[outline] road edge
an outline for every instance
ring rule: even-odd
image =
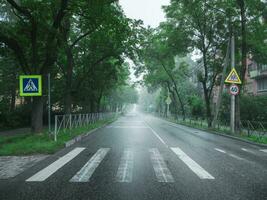
[[[105,127],[110,124],[117,120],[118,119],[115,119],[110,122],[108,122],[104,124],[97,128],[91,130],[85,134],[79,135],[68,141],[64,143],[64,148],[62,149],[67,148],[82,140],[84,138],[88,136],[94,132]]]
[[[217,135],[224,137],[229,138],[240,141],[250,144],[260,147],[262,147],[267,148],[267,144],[262,144],[251,141],[235,136],[223,134],[216,131],[209,130],[205,129],[198,128],[184,125],[184,124],[175,123],[167,120],[166,119],[155,116],[156,117],[159,119],[163,120],[169,123],[171,123],[182,126],[192,128],[198,130],[204,131],[210,134]]]

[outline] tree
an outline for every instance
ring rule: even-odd
[[[137,56],[138,41],[140,36],[140,21],[131,20],[125,17],[118,3],[112,0],[95,0],[89,1],[85,0],[73,1],[66,0],[48,1],[30,1],[0,0],[1,7],[0,54],[4,59],[15,58],[16,60],[11,63],[15,66],[20,66],[16,70],[10,69],[12,71],[27,74],[39,74],[43,76],[43,90],[46,94],[46,77],[49,72],[52,78],[52,100],[58,112],[62,112],[61,108],[65,108],[66,113],[81,111],[96,112],[102,110],[106,106],[102,103],[110,95],[109,90],[114,90],[126,84],[128,77],[128,67],[124,63],[125,58],[129,57],[133,59]],[[32,103],[30,98],[24,98],[27,102],[32,104],[31,124],[33,132],[42,132],[43,118],[46,96],[41,97],[36,97],[32,98]],[[8,54],[1,53],[5,49],[9,49]],[[14,104],[14,98],[11,99],[12,105]],[[6,93],[7,88],[3,88]]]
[[[40,74],[45,77],[53,65],[57,58],[58,42],[57,37],[60,25],[66,14],[69,4],[69,0],[53,1],[22,1],[19,3],[13,0],[7,0],[11,10],[4,13],[7,20],[1,21],[0,43],[12,50],[22,70],[26,74]],[[31,127],[33,132],[41,132],[43,124],[43,111],[44,97],[36,97],[33,98]],[[10,12],[17,17],[15,19],[9,20],[8,19]],[[2,0],[0,5],[6,5],[6,3]]]
[[[226,27],[225,20],[222,14],[213,10],[209,9],[210,4],[215,5],[214,1],[203,1],[199,0],[190,2],[183,0],[178,2],[173,0],[169,6],[165,7],[165,11],[168,19],[167,22],[168,26],[171,26],[173,31],[170,37],[173,43],[176,43],[176,48],[181,43],[181,52],[194,51],[199,52],[202,57],[201,62],[204,68],[198,73],[199,80],[202,84],[203,91],[206,108],[206,117],[210,128],[211,126],[212,119],[211,104],[212,92],[218,76],[221,71],[220,67],[223,61],[222,50],[225,49],[225,38],[227,38],[227,34],[225,32]],[[173,39],[176,32],[179,37]]]
[[[142,52],[140,57],[141,59],[141,64],[138,65],[137,73],[145,73],[144,77],[144,81],[147,86],[156,89],[161,88],[159,87],[164,87],[174,94],[172,96],[175,103],[179,102],[183,118],[185,118],[185,104],[181,96],[179,91],[179,87],[177,82],[177,78],[183,74],[184,74],[183,68],[179,68],[176,72],[176,66],[174,60],[175,54],[172,53],[171,49],[165,42],[166,38],[163,32],[160,32],[160,30],[151,30],[147,32],[147,38],[142,47]]]

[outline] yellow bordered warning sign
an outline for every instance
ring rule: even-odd
[[[242,84],[241,80],[236,70],[235,69],[234,67],[229,74],[225,81],[225,83],[238,84]]]

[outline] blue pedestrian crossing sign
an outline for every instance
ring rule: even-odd
[[[20,78],[20,96],[42,96],[42,76],[40,75],[21,75]]]
[[[225,83],[238,84],[242,84],[241,80],[236,70],[235,69],[234,67],[229,74],[225,81]]]

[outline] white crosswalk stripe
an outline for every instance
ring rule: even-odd
[[[71,182],[88,182],[96,169],[100,164],[105,157],[108,152],[109,152],[110,148],[102,148],[98,150],[93,156],[82,168],[75,176],[74,175],[70,181]]]
[[[185,153],[179,148],[177,147],[173,148],[171,148],[174,153],[191,169],[200,179],[215,179],[214,177],[205,170],[198,164],[193,160]]]
[[[92,176],[105,158],[111,148],[100,148],[86,163],[85,165],[78,169],[76,173],[68,182],[89,182]],[[44,181],[55,173],[61,168],[68,163],[82,152],[86,148],[76,148],[71,151],[35,174],[26,180],[28,182],[40,182]],[[120,161],[116,174],[113,180],[119,183],[131,183],[133,180],[134,158],[134,153],[132,148],[126,148],[123,152]],[[152,166],[154,170],[155,175],[158,182],[162,182],[171,183],[175,181],[165,161],[161,154],[157,148],[148,149]],[[170,148],[189,168],[192,172],[196,174],[200,179],[216,179],[210,174],[178,147]],[[239,157],[228,153],[221,149],[215,149],[220,152],[239,159]]]
[[[25,181],[28,182],[40,182],[45,180],[53,174],[62,167],[69,162],[84,150],[86,148],[76,148],[64,156],[60,158],[45,168],[34,175]]]
[[[120,163],[117,173],[116,178],[116,182],[132,182],[133,163],[133,153],[131,149],[126,149],[123,153]]]
[[[173,175],[172,177],[171,173],[167,167],[166,164],[163,159],[158,150],[159,149],[153,148],[149,150],[151,158],[151,161],[157,178],[158,182],[174,182]]]

